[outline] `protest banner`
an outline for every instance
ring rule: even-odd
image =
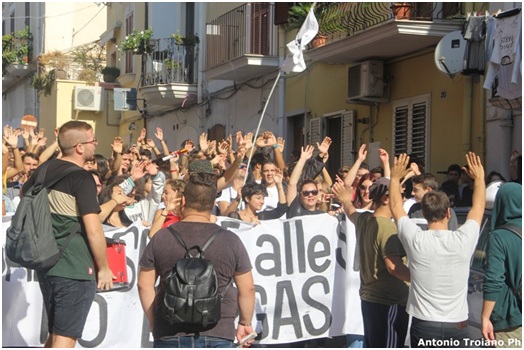
[[[279,344],[324,337],[348,334],[363,334],[360,309],[358,264],[355,264],[355,237],[353,224],[344,220],[340,222],[331,216],[325,214],[284,220],[269,220],[255,226],[232,219],[219,218],[219,224],[237,234],[242,240],[250,256],[256,288],[256,329],[261,335],[260,344]],[[142,310],[137,289],[138,261],[148,241],[148,229],[138,222],[129,227],[118,229],[105,228],[106,237],[125,241],[129,288],[116,291],[97,293],[89,314],[82,338],[78,342],[77,347],[119,347],[123,348],[152,347],[152,340],[147,321]],[[7,259],[3,253],[2,276],[3,301],[2,346],[43,346],[47,336],[47,321],[35,272],[21,268]],[[5,231],[9,225],[10,217],[3,217],[2,248],[5,244]]]

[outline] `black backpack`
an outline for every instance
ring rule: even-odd
[[[516,225],[510,223],[506,223],[496,228],[497,229],[505,229],[512,232],[522,239],[522,235],[521,234],[522,228]],[[515,288],[509,287],[513,294],[514,294],[520,303],[522,300],[522,278],[517,288]]]
[[[64,244],[58,248],[51,221],[51,215],[47,188],[52,187],[64,177],[76,171],[80,171],[79,167],[75,166],[68,167],[60,177],[55,179],[45,186],[44,181],[49,161],[40,166],[41,168],[34,184],[23,196],[11,221],[11,225],[6,231],[6,240],[5,249],[7,257],[12,261],[28,269],[45,270],[54,266],[72,238],[80,229],[79,223],[73,228]]]
[[[165,293],[162,311],[162,316],[171,324],[180,324],[206,327],[215,325],[221,319],[221,300],[233,279],[229,281],[222,294],[220,295],[217,275],[212,263],[205,259],[204,253],[206,249],[220,233],[223,229],[221,228],[214,232],[202,247],[194,246],[188,249],[181,237],[172,227],[167,227],[186,251],[185,257],[177,260],[171,271],[164,280]],[[191,250],[198,250],[195,256],[191,255]]]

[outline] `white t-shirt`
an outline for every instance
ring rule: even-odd
[[[279,201],[278,192],[277,186],[276,185],[272,187],[266,187],[267,193],[268,191],[268,196],[264,198],[264,205],[261,210],[268,210],[275,209],[277,206]]]
[[[236,190],[230,185],[221,191],[221,195],[217,198],[215,202],[217,206],[219,202],[223,201],[228,203],[228,206],[237,196],[238,195]],[[241,201],[237,207],[237,210],[241,210],[245,209],[245,205],[244,201]]]
[[[468,319],[468,309],[467,298],[470,261],[478,240],[480,228],[477,222],[473,220],[468,220],[455,231],[443,230],[430,230],[424,231],[405,215],[398,222],[398,236],[407,254],[411,276],[411,282],[406,310],[410,315],[422,320],[440,322],[460,322]]]

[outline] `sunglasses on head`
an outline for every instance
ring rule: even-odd
[[[301,192],[303,196],[307,196],[306,197],[310,195],[311,194],[315,196],[318,195],[319,191],[317,190],[314,190],[310,191],[303,191]]]

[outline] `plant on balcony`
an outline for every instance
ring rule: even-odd
[[[120,74],[120,69],[117,67],[105,66],[107,67],[102,68],[101,72],[103,75],[104,81],[108,83],[113,83]]]
[[[29,55],[31,48],[31,34],[28,27],[25,28],[27,29],[18,31],[2,36],[2,70],[3,74],[5,74],[7,66],[11,64],[27,64],[29,61]]]
[[[397,20],[406,19],[410,19],[413,6],[413,4],[408,2],[393,2],[391,6],[394,15]]]
[[[67,79],[67,71],[70,66],[72,61],[71,57],[67,54],[61,51],[55,50],[38,55],[38,62],[42,72],[47,72],[54,69],[55,73],[55,77],[59,79]]]
[[[150,53],[154,51],[154,47],[151,43],[152,38],[154,29],[150,28],[139,32],[135,30],[122,41],[120,42],[119,47],[123,52],[131,52],[134,54],[139,54]]]
[[[328,34],[332,33],[335,30],[339,30],[337,21],[340,17],[340,13],[331,9],[331,7],[337,3],[317,3],[315,6],[314,13],[319,25],[319,29],[318,33],[311,43],[312,47],[320,46],[324,44]],[[288,21],[286,28],[288,31],[301,28],[302,25],[307,17],[313,3],[307,2],[300,2],[302,3],[297,3],[290,8],[288,14],[289,14]]]
[[[99,40],[94,42],[75,47],[71,52],[72,62],[80,69],[76,79],[86,81],[90,85],[94,84],[98,80],[97,76],[102,69],[106,59],[106,55],[105,46],[101,45]]]
[[[55,71],[54,69],[50,71],[46,73],[47,72],[42,72],[39,74],[34,76],[32,81],[31,86],[39,92],[42,91],[44,92],[44,96],[47,96],[51,94],[53,85],[55,80]]]
[[[175,39],[175,44],[181,46],[193,47],[197,45],[200,41],[198,36],[191,34],[185,37],[178,33],[175,33],[170,36]]]

